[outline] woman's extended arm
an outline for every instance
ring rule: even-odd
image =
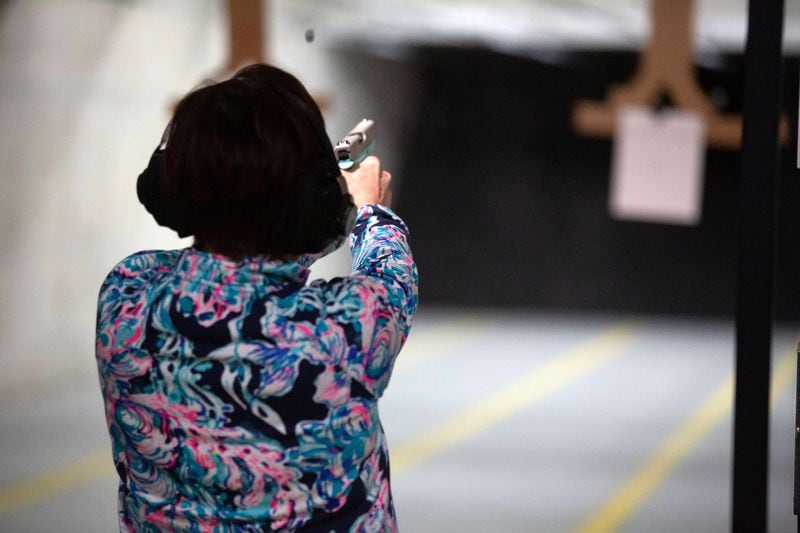
[[[363,162],[358,171],[344,175],[358,209],[356,223],[349,242],[353,258],[353,270],[347,282],[349,294],[358,298],[361,307],[357,326],[360,330],[360,345],[350,363],[352,375],[374,396],[379,397],[386,388],[397,355],[405,342],[418,301],[418,273],[408,242],[409,234],[407,226],[388,206],[391,201],[390,183],[392,175],[381,170],[378,158],[370,157]]]

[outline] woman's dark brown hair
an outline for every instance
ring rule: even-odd
[[[324,233],[322,229],[307,228],[309,224],[324,224],[325,221],[297,220],[297,208],[304,200],[304,180],[315,179],[314,174],[336,171],[320,110],[301,83],[293,76],[278,68],[266,65],[252,65],[241,70],[228,80],[199,88],[182,99],[176,109],[168,134],[163,192],[166,199],[195,237],[195,247],[239,259],[245,256],[266,255],[281,257],[306,251],[296,244],[299,232]]]

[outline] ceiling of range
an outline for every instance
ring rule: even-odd
[[[427,44],[454,45],[476,45],[513,53],[545,49],[602,49],[615,50],[638,49],[647,39],[650,24],[648,0],[335,0],[322,2],[318,0],[277,0],[277,7],[300,23],[316,29],[316,35],[334,45],[365,45],[390,52],[411,45]],[[694,46],[698,53],[734,53],[743,51],[746,28],[747,0],[694,0]],[[789,0],[785,2],[785,20],[784,45],[787,52],[793,54],[800,53],[800,2]]]

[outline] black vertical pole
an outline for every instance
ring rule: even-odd
[[[767,497],[770,361],[773,318],[773,281],[775,246],[778,156],[778,125],[781,95],[783,0],[750,0],[745,58],[743,130],[741,157],[741,172],[738,198],[739,246],[736,312],[736,376],[734,422],[732,528],[735,533],[767,532]]]
[[[800,387],[796,392],[795,417],[795,453],[794,457],[795,461],[794,468],[794,490],[793,509],[798,521],[798,531],[800,531]],[[796,367],[796,384],[800,384],[800,345],[798,345]]]

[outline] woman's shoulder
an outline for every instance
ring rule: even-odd
[[[113,285],[136,285],[144,283],[162,273],[173,271],[181,255],[184,250],[145,250],[129,255],[116,264],[106,277],[103,283],[103,288]]]
[[[147,250],[137,252],[128,256],[123,259],[112,269],[112,273],[117,272],[124,274],[136,274],[154,270],[169,270],[174,269],[183,250]]]

